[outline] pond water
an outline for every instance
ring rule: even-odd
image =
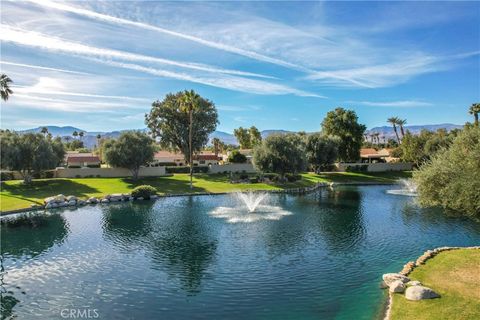
[[[280,214],[272,216],[274,209],[266,210],[269,218],[263,219],[260,211],[256,219],[233,219],[229,214],[241,207],[233,195],[179,197],[131,203],[123,203],[85,207],[74,210],[67,209],[1,226],[2,286],[2,309],[4,316],[12,315],[20,319],[62,319],[62,309],[85,310],[101,319],[374,319],[380,314],[385,295],[378,287],[382,273],[398,272],[407,261],[415,259],[426,250],[440,246],[480,245],[480,225],[466,219],[447,217],[438,209],[418,209],[413,197],[387,194],[388,186],[360,186],[356,187],[337,187],[302,196],[275,194],[266,199],[270,208],[278,208]]]

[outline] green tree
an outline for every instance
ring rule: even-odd
[[[113,139],[108,141],[104,144],[104,160],[111,166],[116,167],[127,168],[132,172],[132,176],[134,180],[138,179],[138,175],[140,167],[152,161],[154,156],[154,151],[153,140],[146,134],[136,131],[126,131],[121,134],[118,139],[114,140]]]
[[[480,186],[480,128],[477,126],[465,126],[461,133],[456,136],[452,144],[447,148],[443,148],[438,152],[418,170],[414,172],[413,177],[418,187],[419,203],[425,206],[441,206],[468,215],[480,216],[480,198],[479,194]]]
[[[235,150],[231,152],[228,158],[228,162],[233,163],[245,163],[247,160],[246,156],[243,154],[238,150]]]
[[[217,157],[220,151],[221,146],[221,142],[219,138],[213,138],[212,141],[214,153]]]
[[[264,172],[271,172],[279,174],[283,180],[286,173],[297,173],[305,169],[306,164],[305,153],[305,146],[303,138],[296,134],[273,134],[264,139],[261,144],[254,148],[253,159],[255,167]]]
[[[12,80],[5,74],[1,74],[0,79],[0,87],[1,99],[4,99],[2,100],[7,101],[9,97],[13,92],[10,88],[10,83],[12,83]]]
[[[252,148],[249,130],[245,128],[241,127],[237,128],[239,129],[234,129],[234,135],[236,138],[239,144],[241,149],[248,149]]]
[[[188,93],[188,97],[186,97],[188,91],[172,94],[167,94],[163,101],[155,101],[152,105],[150,113],[146,115],[146,123],[151,132],[154,137],[159,138],[160,145],[164,148],[172,150],[180,150],[184,155],[186,163],[193,165],[193,161],[190,161],[192,153],[197,153],[208,143],[209,135],[215,130],[218,123],[218,114],[215,105],[210,101],[199,96],[193,92]]]
[[[250,139],[250,146],[253,147],[261,143],[262,139],[261,133],[260,132],[255,126],[251,126],[248,132]]]
[[[41,129],[41,133],[44,134],[45,137],[48,133],[48,128],[46,127],[42,127]]]
[[[63,159],[64,153],[63,144],[53,143],[40,133],[35,134],[31,133],[21,135],[11,132],[3,132],[0,137],[1,145],[1,167],[8,170],[17,171],[21,174],[25,183],[31,183],[34,173],[39,174],[46,170],[55,168]]]
[[[79,132],[80,141],[81,139],[82,141],[85,133],[83,131]]]
[[[329,170],[338,156],[338,146],[340,143],[339,139],[322,135],[321,133],[315,133],[308,136],[306,144],[306,157],[308,162],[312,167],[316,173],[318,173],[323,170]]]
[[[402,161],[414,163],[417,167],[421,165],[432,157],[435,153],[444,148],[447,148],[451,143],[456,133],[449,133],[445,130],[440,129],[436,132],[432,132],[427,130],[422,130],[419,135],[414,135],[407,131],[399,147]]]
[[[78,137],[79,133],[76,131],[74,131],[72,135],[75,139]]]
[[[322,134],[330,136],[337,136],[340,140],[340,144],[338,148],[340,160],[346,162],[356,162],[360,157],[360,149],[362,145],[363,136],[366,129],[365,125],[359,124],[357,114],[352,110],[346,110],[343,108],[337,108],[333,111],[328,112],[322,123]]]
[[[468,112],[474,116],[474,125],[478,127],[479,125],[479,119],[480,107],[480,103],[473,103],[470,107]]]
[[[400,139],[398,134],[397,125],[400,120],[398,117],[391,117],[387,119],[387,122],[391,124],[393,127],[397,140],[397,141],[400,145]]]

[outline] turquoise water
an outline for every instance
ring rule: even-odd
[[[413,197],[386,194],[387,186],[366,186],[362,187],[340,187],[303,196],[271,195],[254,219],[236,219],[248,216],[233,195],[166,198],[160,200],[86,207],[74,210],[63,210],[1,226],[2,286],[2,309],[4,316],[15,316],[19,319],[62,319],[62,309],[94,310],[100,319],[373,319],[380,313],[385,294],[378,286],[382,273],[399,271],[406,262],[420,256],[425,250],[440,246],[480,245],[480,225],[466,219],[446,217],[440,210],[420,209],[415,205]]]

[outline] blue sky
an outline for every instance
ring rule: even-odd
[[[15,92],[7,103],[2,103],[1,128],[22,129],[45,125],[72,125],[88,131],[106,131],[144,127],[144,114],[149,111],[152,100],[163,98],[166,93],[192,88],[214,102],[219,110],[220,124],[217,129],[231,133],[235,127],[255,125],[260,129],[277,129],[317,131],[326,112],[338,106],[354,109],[363,123],[370,127],[385,125],[385,118],[392,116],[406,118],[409,124],[462,123],[471,119],[467,112],[469,104],[480,100],[480,2],[193,2],[77,1],[63,2],[41,1],[5,1],[1,0],[1,70],[13,79]]]

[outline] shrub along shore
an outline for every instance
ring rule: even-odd
[[[159,195],[181,194],[223,193],[250,190],[283,190],[297,188],[311,187],[319,183],[361,183],[393,184],[400,178],[410,178],[412,172],[343,173],[324,173],[320,174],[308,173],[301,174],[301,179],[293,182],[279,183],[257,183],[251,182],[231,183],[229,175],[221,174],[195,174],[193,182],[193,190],[189,186],[189,176],[185,174],[176,174],[171,176],[142,178],[135,180],[127,178],[96,178],[62,179],[43,179],[35,180],[30,184],[23,184],[20,180],[2,182],[0,194],[0,208],[2,213],[29,208],[33,205],[42,205],[45,198],[59,194],[72,195],[80,199],[87,199],[91,197],[101,198],[106,195],[116,193],[129,193],[136,187],[140,185],[150,185],[154,187]]]

